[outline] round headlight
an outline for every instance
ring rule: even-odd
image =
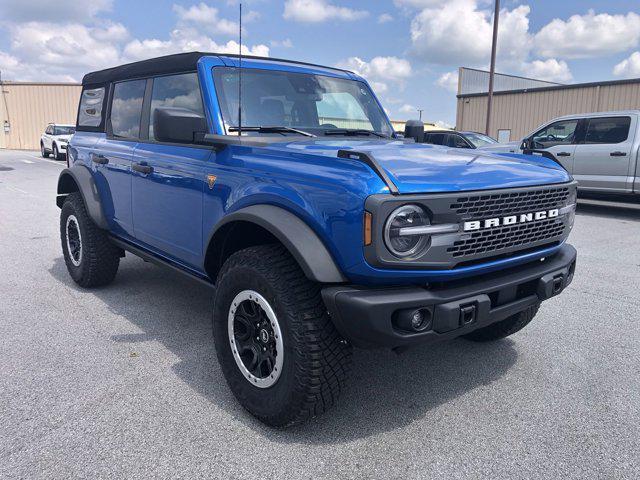
[[[430,223],[427,213],[419,205],[405,205],[393,211],[386,221],[384,233],[385,241],[387,247],[391,253],[398,257],[402,258],[414,256],[421,252],[429,242],[429,235],[419,234],[407,234],[406,230],[401,235],[401,230],[405,228],[412,227],[428,226]]]

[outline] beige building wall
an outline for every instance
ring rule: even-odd
[[[0,86],[0,148],[15,149],[39,149],[39,143],[40,137],[48,123],[75,124],[79,98],[81,91],[81,86],[77,84],[55,83],[2,82]]]
[[[495,93],[492,110],[490,136],[497,138],[499,130],[511,130],[510,141],[517,141],[533,131],[539,125],[559,116],[571,114],[617,110],[640,109],[640,78],[638,80],[579,85],[556,88],[533,89],[528,91],[502,92]],[[457,99],[457,112],[456,129],[461,130],[470,130],[484,132],[486,120],[487,94],[464,95],[459,95]]]

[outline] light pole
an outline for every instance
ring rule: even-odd
[[[490,126],[493,96],[495,66],[497,45],[498,27],[499,20],[500,0],[495,0],[495,8],[493,24],[493,31],[492,44],[491,59],[489,81],[489,88],[487,102],[487,109],[486,126],[485,131],[486,135],[490,135]]]
[[[424,110],[425,109],[417,109],[417,110],[419,114],[419,120],[422,120],[422,114]]]

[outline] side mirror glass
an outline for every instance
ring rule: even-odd
[[[207,129],[207,125],[205,117],[197,113],[187,109],[174,107],[164,107],[155,109],[153,116],[153,135],[155,139],[161,142],[174,143],[194,143],[196,134],[199,133],[206,133]]]

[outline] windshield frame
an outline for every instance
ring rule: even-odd
[[[372,130],[359,128],[354,130],[369,130],[373,134],[362,133],[361,136],[394,138],[394,130],[386,112],[375,94],[367,82],[363,79],[346,76],[326,74],[315,71],[299,71],[284,69],[262,68],[258,65],[249,67],[242,67],[242,72],[263,72],[267,74],[305,75],[316,77],[325,77],[332,80],[357,83],[360,88],[365,90],[379,116],[380,129],[376,130],[367,109],[363,108],[363,113],[372,127]],[[222,71],[233,71],[239,67],[224,65],[214,65],[210,72],[218,107],[223,135],[237,135],[236,131],[229,131],[238,127],[228,121],[226,112],[227,108],[224,87],[220,85],[218,74]],[[301,130],[317,136],[323,136],[328,129],[320,125],[312,127],[293,125],[287,125],[282,125],[259,125],[263,127],[274,127],[281,126]],[[246,124],[242,121],[243,135],[261,135],[265,136],[282,135],[281,133],[251,132],[245,131],[243,127],[257,127],[252,124]],[[243,106],[246,86],[243,81]],[[345,136],[354,136],[353,133],[345,133]],[[336,126],[338,131],[346,129]],[[297,135],[292,131],[289,135]]]

